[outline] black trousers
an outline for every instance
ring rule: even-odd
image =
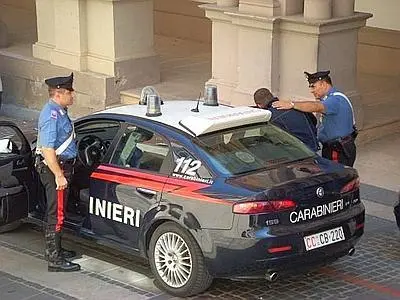
[[[353,167],[356,157],[356,147],[354,139],[349,139],[344,142],[340,143],[341,142],[336,142],[323,144],[322,153],[322,157],[326,158],[330,160],[335,161],[347,166]]]
[[[55,176],[47,166],[43,165],[39,172],[41,181],[44,187],[46,195],[47,205],[46,211],[47,225],[48,230],[59,233],[63,230],[67,202],[69,190],[68,188],[63,190],[56,190]],[[64,175],[69,183],[72,176],[73,170],[73,165],[71,164],[69,165],[62,165]]]

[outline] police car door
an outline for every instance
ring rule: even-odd
[[[33,167],[32,152],[29,143],[23,134],[14,123],[5,121],[0,121],[0,231],[2,231],[2,226],[19,220],[28,216],[29,205],[29,201],[34,198],[32,194],[35,190],[33,184]],[[30,203],[32,207],[34,203]]]
[[[161,136],[146,129],[134,125],[126,124],[125,130],[119,141],[111,158],[110,163],[101,165],[96,170],[91,176],[91,194],[89,208],[91,223],[96,234],[111,241],[137,249],[139,246],[140,230],[146,214],[157,206],[161,196],[162,189],[168,176],[163,174],[163,165],[169,152],[168,142]]]

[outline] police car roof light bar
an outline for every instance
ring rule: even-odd
[[[161,103],[160,98],[158,95],[154,94],[151,94],[147,96],[147,111],[146,116],[151,117],[156,117],[162,115],[161,110]]]
[[[211,106],[217,106],[219,105],[218,102],[217,87],[214,85],[205,85],[204,98],[204,105]]]

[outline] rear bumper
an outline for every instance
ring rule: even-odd
[[[216,277],[238,278],[255,277],[264,277],[265,273],[270,272],[284,273],[305,272],[316,267],[329,263],[339,258],[348,254],[350,249],[354,248],[364,231],[364,226],[365,214],[364,207],[360,205],[355,214],[349,215],[332,222],[324,222],[324,225],[315,227],[309,230],[295,233],[286,233],[282,231],[275,234],[271,228],[266,227],[264,231],[267,237],[262,238],[252,237],[243,237],[244,232],[242,232],[242,238],[229,238],[228,244],[228,232],[219,232],[218,237],[214,234],[215,240],[215,252],[210,255],[205,255],[210,274]],[[303,237],[312,234],[342,226],[345,234],[345,241],[338,242],[327,246],[308,251],[306,250]],[[291,245],[291,250],[270,254],[267,249]]]

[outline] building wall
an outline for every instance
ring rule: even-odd
[[[36,17],[35,4],[35,0],[0,0],[0,19],[6,26],[8,37],[9,44],[13,44],[21,42],[26,43],[32,43],[37,40]]]
[[[211,1],[175,0],[154,0],[154,5],[155,13],[154,17],[155,21],[155,34],[166,36],[193,40],[206,43],[211,43],[211,21],[205,17],[205,11],[198,7],[203,2],[209,2]]]
[[[400,31],[384,29],[373,27],[366,27],[359,31],[358,56],[358,71],[364,73],[388,76],[400,76]]]
[[[371,12],[374,16],[367,21],[367,26],[383,28],[383,29],[400,30],[399,12],[400,12],[400,0],[356,0],[355,5],[355,9],[358,11]]]

